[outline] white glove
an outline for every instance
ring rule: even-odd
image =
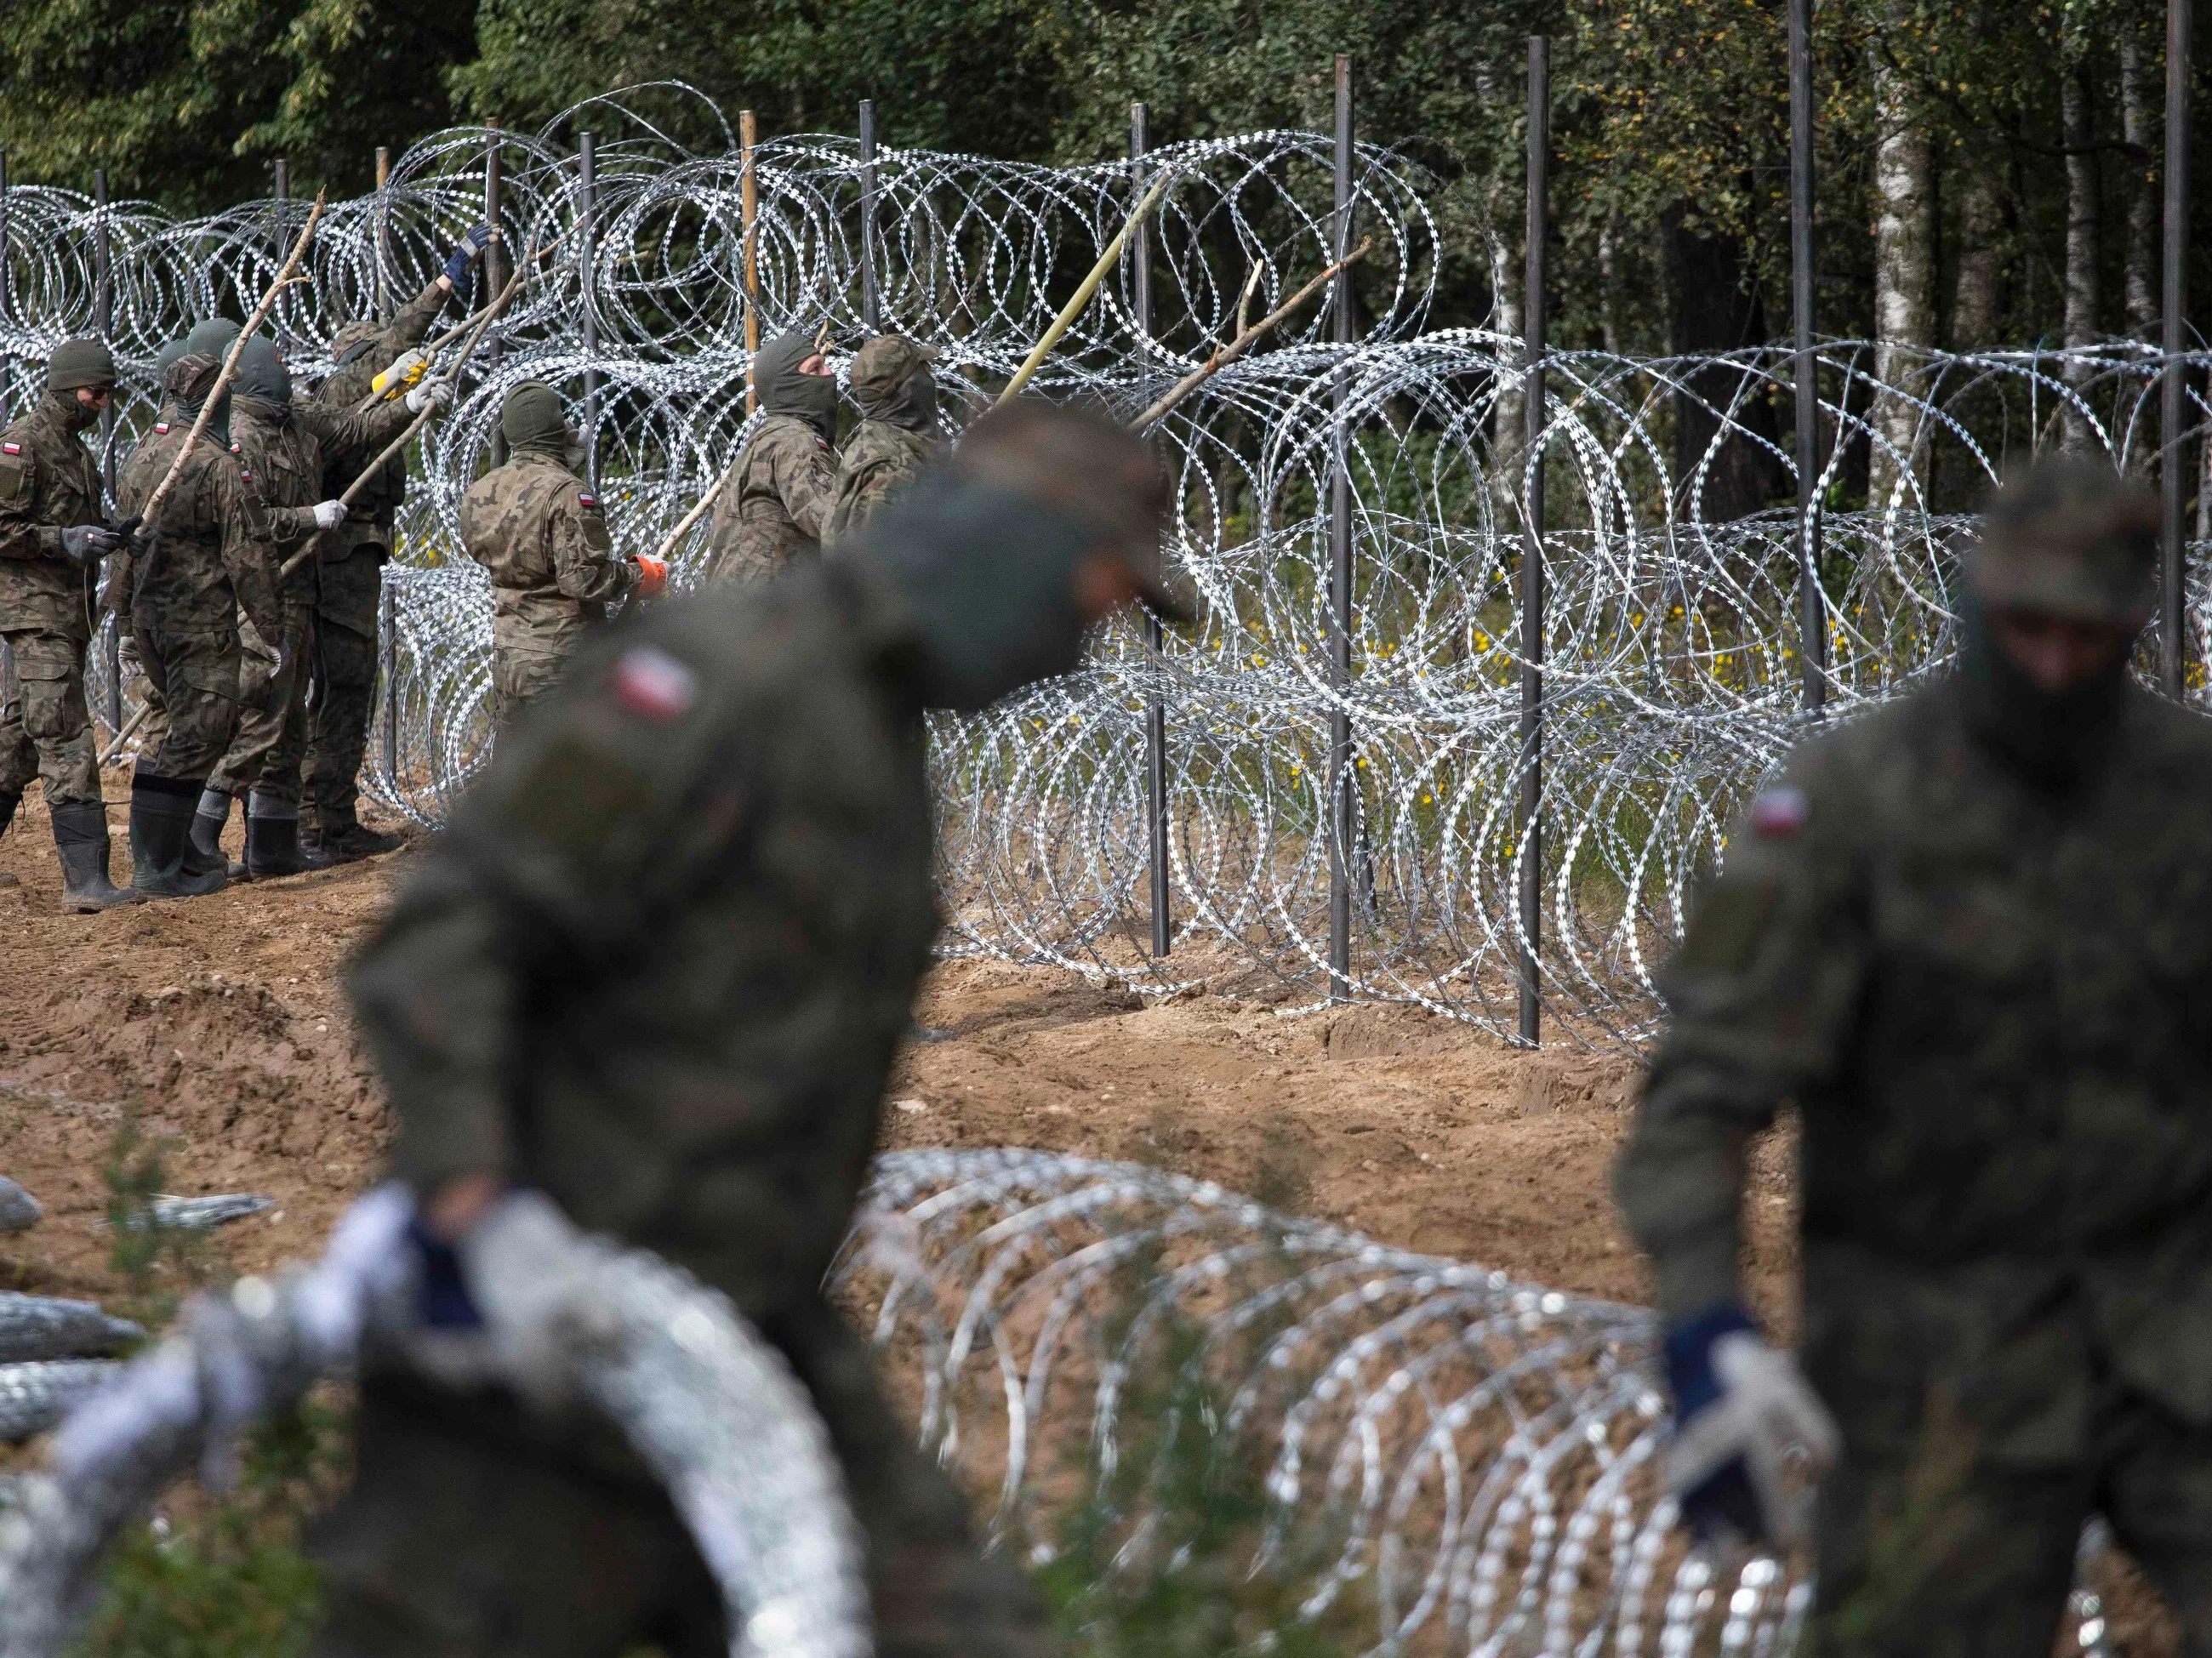
[[[505,1195],[456,1244],[464,1284],[483,1318],[501,1379],[542,1410],[558,1409],[572,1393],[577,1353],[608,1334],[597,1321],[594,1284],[612,1247],[576,1228],[549,1198],[526,1189]]]
[[[1793,1453],[1802,1460],[1805,1472],[1814,1475],[1832,1465],[1840,1451],[1840,1435],[1832,1418],[1786,1353],[1774,1350],[1749,1331],[1735,1331],[1715,1340],[1711,1355],[1711,1373],[1722,1389],[1721,1397],[1680,1424],[1666,1451],[1665,1469],[1668,1489],[1678,1498],[1697,1491],[1733,1461],[1741,1458],[1770,1540],[1785,1550],[1804,1540],[1808,1527],[1807,1504],[1784,1478]]]
[[[314,521],[319,530],[328,531],[337,527],[347,518],[348,509],[343,501],[333,499],[317,503],[312,509]]]
[[[422,385],[408,392],[404,401],[410,413],[419,414],[428,408],[443,409],[450,406],[453,400],[453,391],[449,383],[441,380]]]

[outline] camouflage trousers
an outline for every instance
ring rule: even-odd
[[[252,790],[296,804],[301,793],[301,762],[307,744],[307,697],[315,632],[312,596],[286,592],[284,639],[290,653],[279,684],[272,685],[261,707],[240,706],[236,730],[223,758],[207,780],[206,786],[237,799]]]
[[[495,641],[493,661],[493,714],[495,728],[504,730],[531,703],[538,699],[556,681],[567,658],[564,653],[548,653],[541,650],[520,649]]]
[[[319,825],[335,828],[354,823],[359,794],[358,780],[374,712],[379,665],[377,646],[382,576],[383,550],[367,543],[341,559],[320,564],[313,669],[313,684],[308,720],[305,795]]]
[[[165,778],[204,782],[221,762],[233,738],[240,710],[238,701],[240,648],[235,630],[169,630],[141,616],[134,621],[133,637],[148,687],[149,714],[143,730],[137,771]]]
[[[1816,1658],[2000,1658],[2049,1654],[2075,1576],[2076,1544],[2085,1519],[2100,1513],[2159,1589],[2184,1630],[2184,1651],[2193,1658],[2212,1656],[2212,1428],[2191,1425],[2114,1382],[2100,1386],[2084,1455],[2060,1463],[2021,1463],[1979,1455],[1971,1425],[1931,1400],[1917,1442],[1867,1441],[1852,1432],[1855,1401],[1842,1403],[1847,1446],[1843,1461],[1823,1482],[1818,1524],[1819,1594],[1807,1650]]]
[[[505,1394],[458,1394],[415,1377],[372,1376],[362,1386],[355,1487],[310,1537],[323,1572],[326,1616],[313,1658],[611,1658],[647,1644],[672,1658],[718,1658],[730,1650],[718,1588],[668,1500],[604,1426],[562,1437],[537,1424]],[[819,1303],[764,1330],[792,1361],[823,1412],[868,1538],[878,1658],[1044,1658],[1056,1650],[1039,1600],[1013,1566],[981,1555],[970,1537],[963,1497],[919,1453],[878,1395],[867,1352],[829,1308]]]
[[[0,797],[21,797],[34,776],[41,780],[48,805],[100,800],[97,744],[84,692],[85,642],[58,632],[32,629],[7,630],[3,635],[15,666],[12,683],[0,705]]]

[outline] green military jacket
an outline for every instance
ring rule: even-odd
[[[471,485],[462,498],[459,525],[467,555],[489,570],[495,587],[494,644],[498,648],[559,654],[579,635],[605,620],[609,604],[635,590],[640,567],[615,555],[597,496],[562,460],[540,453],[522,453]]]
[[[100,471],[86,446],[66,423],[72,393],[50,393],[0,434],[0,629],[36,629],[81,641],[90,639],[98,576],[96,568],[80,568],[61,556],[59,530],[105,521]]]
[[[922,435],[884,420],[863,419],[855,428],[842,452],[837,498],[830,522],[830,534],[842,537],[861,529],[890,495],[945,454],[950,447],[941,434]]]
[[[487,1171],[546,1190],[580,1225],[650,1247],[726,1291],[751,1318],[814,1296],[848,1223],[871,1153],[884,1087],[935,931],[925,732],[907,612],[879,571],[854,555],[801,567],[782,580],[722,588],[623,621],[580,646],[561,682],[510,736],[400,892],[390,919],[349,970],[349,993],[397,1111],[396,1171],[425,1192],[462,1174]]]
[[[311,405],[322,417],[351,416],[372,392],[374,379],[406,352],[420,345],[451,296],[434,282],[403,307],[365,351],[341,366],[319,387]],[[380,556],[389,554],[398,507],[405,495],[407,474],[404,454],[394,455],[376,479],[355,498],[346,522],[323,540],[321,559],[333,562],[365,546],[375,549]],[[341,497],[368,462],[398,434],[397,426],[374,446],[329,446],[320,500]],[[404,408],[402,400],[392,399],[388,407]]]
[[[128,602],[133,620],[170,630],[219,632],[231,629],[241,610],[265,641],[282,636],[282,615],[274,580],[276,561],[266,518],[249,468],[210,434],[196,445],[161,508],[159,546],[131,560]],[[190,434],[191,422],[160,419],[136,448],[118,479],[118,504],[126,514],[142,512]]]
[[[1905,1438],[1934,1392],[1966,1412],[1992,1456],[2070,1458],[2082,1448],[2094,1373],[2109,1370],[2192,1424],[2212,1422],[2212,721],[2130,688],[2100,769],[2077,793],[2061,796],[2033,787],[1978,736],[1955,676],[1802,747],[1730,837],[1724,871],[1704,893],[1662,985],[1674,1011],[1617,1177],[1632,1228],[1657,1260],[1662,1308],[1676,1316],[1735,1296],[1744,1142],[1789,1101],[1802,1110],[1804,1336],[1807,1368],[1832,1405],[1867,1434]]]
[[[713,514],[708,543],[711,580],[753,580],[780,573],[793,562],[818,556],[838,496],[837,454],[808,421],[789,415],[769,414],[760,422],[722,484]]]
[[[357,416],[319,405],[281,406],[261,399],[235,397],[231,410],[232,449],[252,475],[264,507],[270,534],[281,568],[317,531],[313,506],[332,497],[324,493],[326,472],[333,469],[329,457],[352,454],[370,459],[399,434],[411,419],[400,402],[383,404]],[[317,577],[310,563],[304,563],[283,580],[288,592],[313,598]],[[327,539],[344,532],[343,525]]]

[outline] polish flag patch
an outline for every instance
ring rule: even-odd
[[[586,507],[596,507],[599,504],[595,496],[587,493],[580,492],[578,498],[580,505]]]
[[[1809,820],[1809,802],[1802,791],[1793,787],[1781,787],[1761,792],[1752,802],[1747,817],[1751,833],[1765,838],[1793,838],[1802,832]]]
[[[12,442],[0,443],[0,452],[13,456],[20,456],[22,452],[21,445]]]
[[[153,428],[154,432],[158,434],[166,434],[172,429],[167,422],[157,422]]]
[[[627,650],[613,666],[610,683],[615,698],[628,713],[654,723],[668,723],[682,717],[694,707],[699,693],[699,678],[694,669],[659,648],[644,645]]]

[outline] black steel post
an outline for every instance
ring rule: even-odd
[[[876,128],[873,100],[862,100],[860,104],[860,226],[861,308],[863,326],[872,336],[880,329],[880,293],[876,254],[877,210]]]
[[[499,119],[487,119],[484,208],[485,222],[496,234],[482,256],[483,276],[481,290],[487,302],[501,290],[507,277],[503,267],[503,241],[497,234],[501,229],[502,179],[502,136]],[[495,376],[501,343],[495,331],[487,331],[483,348],[487,380]],[[495,422],[490,439],[490,464],[495,468],[503,465],[507,457],[503,433]]]
[[[285,158],[278,157],[274,163],[275,228],[273,236],[275,269],[281,270],[289,255],[288,230],[289,190],[289,165]],[[270,317],[272,332],[280,345],[285,342],[286,337],[283,321],[285,295],[280,295]]]
[[[1327,810],[1323,830],[1328,838],[1328,1001],[1347,1000],[1350,993],[1351,890],[1349,863],[1355,835],[1355,778],[1349,714],[1340,700],[1331,713]],[[1331,682],[1341,696],[1348,693],[1351,675],[1352,546],[1350,485],[1345,422],[1349,400],[1349,370],[1340,363],[1333,378],[1332,404],[1335,416],[1330,485],[1329,550],[1330,562],[1328,649]],[[1334,63],[1334,203],[1332,258],[1341,261],[1350,248],[1353,197],[1353,107],[1350,58],[1339,53]],[[1353,339],[1352,292],[1349,270],[1340,270],[1331,282],[1335,343],[1347,347]]]
[[[1157,679],[1147,700],[1146,733],[1146,805],[1150,874],[1150,914],[1152,956],[1162,958],[1170,952],[1172,936],[1165,750],[1165,702]],[[1141,352],[1153,329],[1153,312],[1149,223],[1139,223],[1131,242],[1133,319]],[[1151,183],[1145,159],[1149,149],[1146,105],[1137,101],[1131,106],[1132,199],[1140,199]],[[1164,630],[1158,617],[1147,611],[1144,619],[1150,667],[1157,676],[1164,659]]]
[[[1542,443],[1546,422],[1547,285],[1549,122],[1548,39],[1539,34],[1528,39],[1527,180],[1523,377],[1525,471],[1521,592],[1520,793],[1516,846],[1520,862],[1517,895],[1521,938],[1518,970],[1518,1038],[1530,1047],[1540,1042],[1541,1007],[1542,833],[1540,818],[1544,725],[1543,661],[1546,644],[1545,482]]]
[[[96,320],[100,339],[112,346],[113,316],[112,258],[107,173],[104,167],[94,171],[96,281]],[[103,621],[103,649],[106,682],[106,704],[109,729],[119,733],[122,728],[122,689],[119,651],[119,624],[112,615]],[[117,400],[112,398],[102,417],[101,471],[106,508],[112,514],[115,501],[115,430],[118,418]]]
[[[582,419],[586,446],[589,481],[596,490],[598,485],[596,436],[601,376],[597,366],[598,336],[595,297],[596,271],[596,185],[594,134],[586,131],[579,134],[580,194],[578,210],[578,274],[580,308],[580,332],[586,362]]]
[[[0,325],[5,325],[10,306],[10,266],[8,248],[9,207],[7,152],[0,148]],[[0,422],[9,419],[11,404],[7,354],[0,354]]]
[[[1791,240],[1797,488],[1796,550],[1801,581],[1802,706],[1809,718],[1820,718],[1826,698],[1827,618],[1825,595],[1820,578],[1820,542],[1816,483],[1820,471],[1820,413],[1814,344],[1814,112],[1811,58],[1811,0],[1790,0],[1788,49],[1791,131]]]
[[[380,595],[380,625],[384,721],[382,749],[386,777],[398,793],[398,750],[397,724],[398,710],[397,683],[396,593],[394,584],[387,579],[382,582]]]
[[[2185,691],[2185,512],[2190,479],[2185,367],[2189,217],[2190,74],[2193,38],[2193,0],[2168,0],[2166,128],[2164,150],[2164,224],[2161,417],[2162,526],[2160,663],[2161,683],[2167,695],[2179,700]]]

